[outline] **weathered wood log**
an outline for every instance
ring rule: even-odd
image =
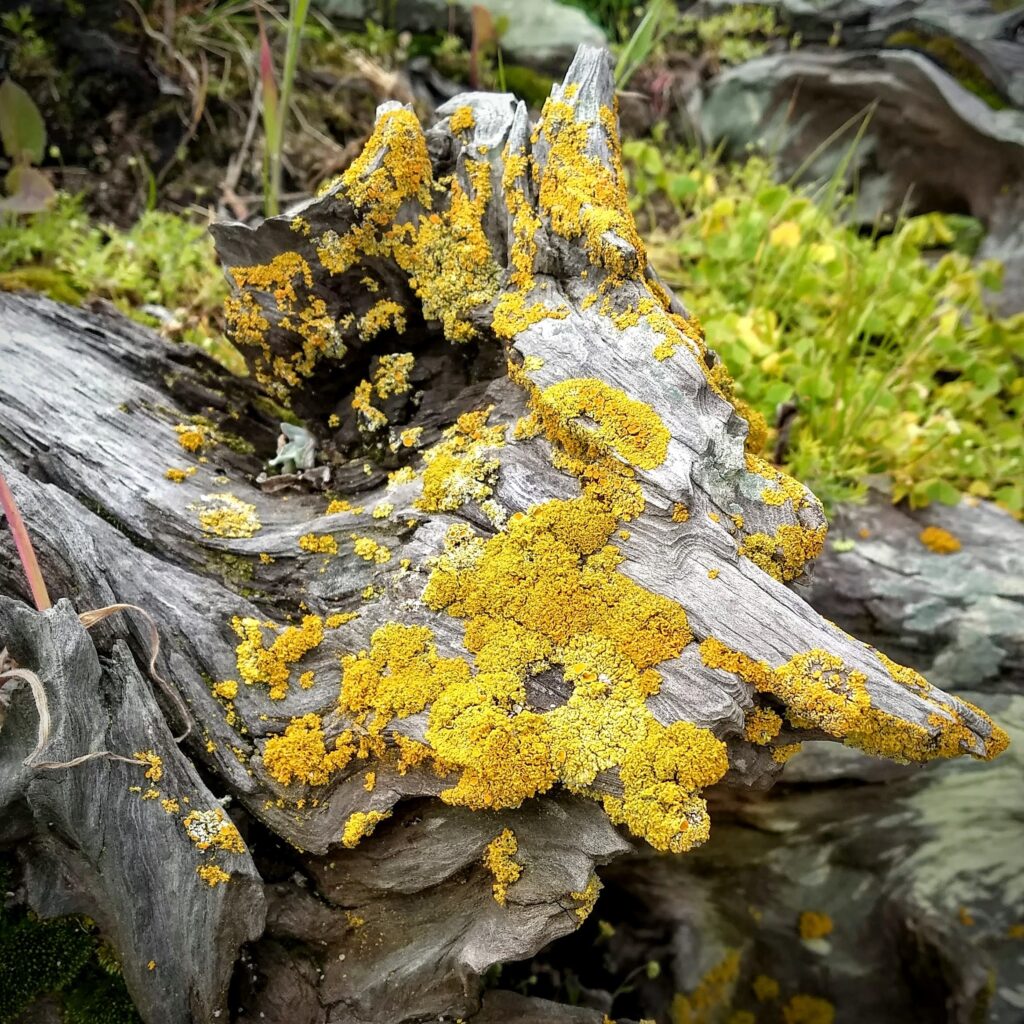
[[[253,993],[246,1010],[286,997],[328,1021],[385,1022],[475,1011],[487,967],[526,956],[586,918],[601,885],[593,869],[641,842],[677,853],[708,837],[707,787],[769,785],[801,739],[830,739],[902,760],[999,753],[1006,737],[982,712],[885,658],[815,613],[792,588],[825,541],[824,515],[813,494],[760,459],[742,407],[695,321],[655,278],[627,209],[607,55],[583,48],[532,133],[523,104],[474,93],[445,105],[426,134],[409,111],[386,104],[364,153],[338,182],[292,217],[217,228],[217,244],[236,288],[228,319],[253,372],[249,382],[226,378],[207,360],[114,317],[20,297],[0,296],[0,463],[32,532],[51,590],[81,612],[119,602],[144,606],[161,628],[160,670],[182,694],[189,720],[156,691],[171,729],[191,728],[183,748],[213,790],[237,800],[256,837],[274,835],[288,844],[319,900],[285,877],[270,879],[264,958],[283,988]],[[246,853],[216,864],[229,878],[198,879],[187,813],[160,805],[187,789],[209,811],[212,797],[167,750],[166,729],[148,703],[133,712],[175,774],[157,800],[130,793],[131,767],[101,762],[61,771],[120,791],[92,817],[67,819],[68,837],[85,848],[98,826],[134,851],[145,838],[119,826],[124,816],[168,835],[177,906],[141,882],[126,895],[185,966],[197,952],[176,925],[196,914],[218,954],[207,970],[170,979],[135,963],[124,975],[146,1021],[202,1021],[225,1003],[228,965],[260,919]],[[128,672],[119,636],[147,663],[145,624],[125,617],[90,630],[111,668],[74,679],[76,701],[97,716],[148,685]],[[36,615],[0,604],[0,640],[41,677],[55,706],[73,698],[45,654],[58,620],[71,630],[69,606]],[[317,440],[321,468],[257,483],[273,451],[265,397],[289,404]],[[35,836],[48,784],[19,769],[6,798],[25,824],[11,840]],[[31,750],[29,693],[15,693],[0,749],[13,766]],[[46,757],[58,761],[103,744],[131,756],[140,738],[94,726]],[[36,839],[22,851],[78,882],[62,847]],[[0,588],[26,597],[12,544],[0,537]],[[108,924],[122,957],[140,959],[127,925]]]

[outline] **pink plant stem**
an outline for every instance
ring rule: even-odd
[[[0,473],[0,507],[5,515],[36,606],[39,611],[45,611],[52,606],[27,529],[18,509],[13,495],[4,477]]]

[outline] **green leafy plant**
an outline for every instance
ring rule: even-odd
[[[624,88],[632,76],[648,59],[657,46],[665,37],[678,20],[677,9],[671,0],[651,0],[647,7],[643,16],[630,37],[620,50],[615,69],[615,80],[617,88]]]
[[[244,372],[244,363],[237,351],[224,340],[222,332],[222,307],[227,290],[206,225],[169,213],[149,210],[128,231],[93,222],[83,211],[81,199],[61,194],[48,210],[8,223],[0,222],[0,290],[36,290],[73,305],[95,297],[109,300],[133,319],[160,328],[164,333],[196,344],[236,372]]]
[[[737,395],[775,423],[780,405],[796,409],[776,440],[779,460],[830,504],[863,496],[870,480],[886,480],[893,496],[919,507],[932,501],[957,502],[963,491],[994,499],[1019,515],[1024,509],[1024,315],[1001,319],[986,308],[984,292],[1000,286],[1000,266],[992,261],[973,265],[965,251],[977,238],[977,223],[935,214],[900,218],[885,232],[860,233],[847,219],[851,201],[834,180],[813,191],[775,182],[770,164],[757,157],[740,166],[727,166],[688,151],[664,152],[657,143],[639,140],[625,145],[639,219],[648,225],[652,262],[702,319],[709,340],[735,378]]]
[[[19,214],[33,213],[45,209],[53,200],[55,193],[50,181],[38,167],[44,159],[46,144],[46,130],[40,111],[28,93],[9,77],[0,84],[0,140],[12,164],[5,177],[6,197],[0,199],[0,211]]]
[[[784,33],[777,20],[775,8],[751,4],[741,4],[709,17],[686,15],[679,19],[677,31],[673,33],[673,46],[690,52],[712,54],[720,64],[734,65],[753,59],[766,51],[770,40]]]

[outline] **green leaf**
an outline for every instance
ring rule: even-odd
[[[40,164],[44,158],[46,139],[45,125],[38,108],[28,93],[8,77],[0,86],[0,139],[8,156],[16,163]]]

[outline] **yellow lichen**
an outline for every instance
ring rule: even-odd
[[[752,986],[756,999],[760,1002],[772,1001],[778,998],[780,991],[780,986],[777,980],[761,973],[753,981]]]
[[[306,551],[314,553],[338,554],[338,547],[336,539],[330,534],[320,535],[312,533],[308,533],[300,537],[298,541],[299,547]]]
[[[569,897],[579,904],[574,911],[577,917],[581,922],[585,921],[592,911],[597,901],[601,888],[600,881],[596,873],[592,873],[588,879],[586,886],[583,890],[570,892]]]
[[[405,333],[406,321],[402,306],[393,300],[381,300],[375,304],[358,320],[358,331],[360,339],[364,341],[370,341],[383,331],[391,328],[398,334]]]
[[[230,874],[218,866],[213,864],[197,866],[196,872],[202,880],[208,884],[211,888],[230,881]]]
[[[334,773],[344,768],[355,754],[356,748],[351,731],[346,731],[336,738],[333,749],[328,752],[320,716],[311,713],[299,718],[293,718],[282,735],[272,736],[267,740],[263,753],[263,762],[269,774],[284,786],[294,781],[315,786],[326,784]]]
[[[291,665],[320,644],[324,634],[324,624],[319,616],[306,615],[299,626],[289,626],[280,630],[269,647],[265,646],[264,629],[278,629],[273,623],[262,623],[253,618],[233,618],[232,627],[241,640],[236,650],[238,672],[241,679],[248,685],[259,683],[267,685],[271,699],[283,699],[287,692]]]
[[[146,778],[154,782],[160,781],[163,776],[163,765],[162,758],[151,749],[145,751],[135,752],[134,757],[138,760],[145,762],[147,766],[146,770],[144,774]]]
[[[781,524],[773,535],[762,532],[755,532],[744,537],[738,552],[752,561],[768,574],[781,581],[791,581],[802,574],[807,563],[817,557],[823,549],[827,530],[825,525],[815,528],[809,528],[794,524]]]
[[[811,940],[823,938],[833,931],[833,921],[828,914],[816,911],[804,911],[799,915],[798,926],[800,935],[803,940]]]
[[[461,659],[439,658],[433,645],[431,631],[426,627],[388,623],[372,633],[370,650],[347,656],[342,659],[343,672],[340,703],[345,710],[358,714],[374,713],[380,716],[383,724],[395,717],[405,717],[423,710],[441,693],[446,684],[457,685],[469,678],[469,665]]]
[[[793,996],[783,1007],[783,1017],[785,1024],[833,1024],[835,1016],[835,1010],[832,1004],[826,1000],[808,995],[799,994]]]
[[[363,513],[363,507],[359,506],[353,506],[349,501],[342,499],[334,499],[328,505],[324,513],[326,515],[332,515],[347,512],[357,515]]]
[[[974,735],[958,710],[949,707],[944,715],[933,713],[926,727],[873,707],[863,671],[849,670],[840,658],[820,649],[798,654],[776,670],[726,646],[711,636],[701,643],[700,654],[706,666],[734,673],[760,691],[771,694],[785,706],[788,719],[797,728],[818,729],[868,753],[900,761],[926,761],[934,758],[958,756],[965,752],[988,759],[997,755],[1008,742],[1005,734],[979,709],[967,704],[971,717],[988,724],[991,734],[983,755],[976,754]],[[780,760],[784,748],[776,747],[772,754]]]
[[[161,806],[167,814],[176,814],[180,813],[180,805],[178,800],[173,798],[169,798],[161,800]]]
[[[237,697],[238,687],[238,682],[235,680],[224,680],[214,684],[213,691],[215,695],[226,700],[233,700]]]
[[[642,279],[647,257],[629,207],[625,176],[622,169],[618,132],[614,114],[608,107],[602,107],[595,122],[580,121],[564,92],[560,98],[554,95],[547,100],[542,111],[540,128],[549,150],[540,177],[538,190],[539,208],[547,217],[554,233],[570,241],[581,241],[591,261],[604,269],[613,280],[631,277]],[[632,262],[625,256],[623,242],[632,252]]]
[[[538,401],[543,408],[551,412],[563,430],[596,445],[600,449],[614,454],[629,464],[643,469],[654,469],[663,463],[666,457],[670,435],[662,420],[650,406],[631,398],[620,390],[596,378],[577,378],[563,381],[548,387],[540,394]],[[576,423],[581,418],[596,424],[593,428]]]
[[[746,715],[745,722],[744,738],[753,743],[763,745],[768,743],[778,735],[782,727],[782,718],[769,708],[755,707]]]
[[[739,974],[740,962],[740,952],[731,950],[705,974],[691,993],[677,993],[673,998],[670,1009],[671,1024],[710,1024],[720,1018],[722,1012],[729,1004]]]
[[[484,502],[492,493],[492,484],[499,465],[498,460],[489,456],[490,451],[504,444],[505,425],[487,426],[490,408],[476,412],[464,414],[444,433],[442,441],[423,455],[426,465],[422,480],[422,493],[415,503],[417,507],[426,511],[453,511],[469,501]]]
[[[198,511],[199,522],[204,532],[220,537],[233,538],[247,538],[253,536],[262,526],[255,506],[241,500],[229,492],[221,492],[203,495],[204,505],[191,505],[191,509]]]
[[[197,472],[197,467],[192,466],[184,469],[173,467],[167,469],[164,474],[167,479],[175,483],[182,483]]]
[[[920,542],[932,552],[943,555],[955,553],[960,550],[962,546],[960,540],[948,531],[940,527],[934,526],[929,526],[922,530],[919,536]]]
[[[390,816],[391,811],[383,812],[372,811],[368,812],[356,812],[350,815],[345,824],[342,836],[342,845],[347,848],[354,848],[362,839],[371,834],[379,823]]]
[[[457,133],[465,131],[471,131],[475,125],[474,117],[472,107],[465,105],[457,108],[450,117],[449,126],[452,133]]]
[[[244,842],[236,826],[228,819],[220,808],[203,811],[191,811],[184,819],[182,824],[187,834],[201,852],[213,848],[226,852],[244,853],[246,849]]]
[[[178,441],[182,448],[193,453],[202,449],[211,440],[207,428],[200,424],[178,424],[175,428]]]
[[[394,512],[395,508],[394,504],[387,502],[379,502],[373,509],[371,513],[372,518],[377,519],[386,519]]]
[[[518,842],[513,832],[506,828],[493,840],[485,848],[483,859],[484,865],[494,878],[492,887],[493,897],[499,905],[504,906],[507,898],[508,887],[519,879],[522,873],[522,866],[513,859],[518,851]]]
[[[688,521],[690,517],[689,511],[686,505],[681,502],[677,502],[673,505],[672,516],[672,521],[678,523],[684,523]]]
[[[385,546],[380,544],[369,537],[361,537],[353,533],[350,538],[353,542],[354,553],[366,561],[381,564],[385,563],[391,559],[393,553]]]

